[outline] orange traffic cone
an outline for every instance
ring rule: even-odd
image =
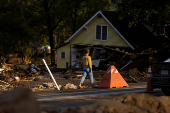
[[[148,71],[148,75],[147,86],[146,91],[154,91],[153,87],[152,87],[150,82],[151,78],[151,72],[152,74],[151,69],[151,65],[149,65]]]
[[[115,65],[114,67],[113,65],[109,67],[104,76],[102,80],[99,84],[98,88],[116,88],[125,87],[129,87],[129,86],[123,78],[115,67]]]

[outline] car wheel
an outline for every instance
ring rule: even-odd
[[[161,89],[163,93],[170,96],[170,87],[162,87]]]

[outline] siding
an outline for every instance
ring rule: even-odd
[[[70,49],[69,44],[66,45],[57,49],[57,68],[66,68],[66,62],[68,62],[68,67],[70,64]],[[65,51],[66,53],[66,59],[60,59],[60,53],[61,51]]]
[[[71,44],[84,44],[99,45],[115,46],[122,47],[129,47],[129,45],[121,38],[123,37],[120,37],[118,33],[108,24],[106,20],[102,17],[103,18],[95,18],[87,27],[87,31],[85,28],[70,41]],[[95,40],[95,29],[96,25],[107,25],[108,27],[108,40],[106,41]]]

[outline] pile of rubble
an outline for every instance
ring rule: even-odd
[[[132,68],[134,69],[130,69],[129,72],[129,77],[135,81],[136,82],[146,81],[147,79],[146,80],[147,76],[147,72],[145,71],[141,72],[136,68]]]
[[[29,87],[32,91],[36,91],[49,90],[56,90],[57,88],[57,86],[53,83],[44,83],[41,85],[33,86]],[[63,85],[58,85],[60,89],[61,90],[74,89],[78,89],[78,86],[74,84],[69,83],[67,84],[66,84],[62,86]],[[87,86],[82,86],[84,89],[89,87]]]
[[[0,91],[7,91],[13,89],[13,86],[5,85],[0,85]]]
[[[4,91],[12,89],[13,87],[17,87],[22,86],[22,82],[25,81],[27,81],[27,78],[33,77],[37,77],[36,76],[44,73],[44,71],[43,71],[33,64],[25,65],[12,64],[8,64],[4,62],[5,63],[1,63],[0,74],[0,91]]]
[[[57,88],[55,84],[53,83],[43,83],[43,84],[35,86],[30,86],[29,88],[33,91],[38,91],[36,90],[40,91],[50,89],[51,90],[55,90]],[[61,85],[58,86],[61,88]]]
[[[0,80],[1,85],[0,86],[0,91],[5,91],[13,89],[13,86],[10,84],[4,81]]]

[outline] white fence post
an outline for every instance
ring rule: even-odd
[[[60,90],[60,89],[55,80],[47,64],[46,65],[46,61],[43,59],[42,59],[48,71],[51,76],[51,77],[53,80],[58,90]]]

